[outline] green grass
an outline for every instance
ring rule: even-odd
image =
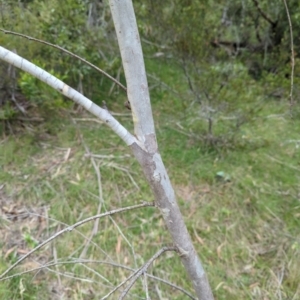
[[[214,125],[214,133],[226,141],[215,147],[206,144],[200,139],[207,127],[206,121],[198,117],[197,107],[186,110],[189,106],[181,100],[188,89],[179,69],[167,63],[147,60],[148,71],[154,74],[173,89],[181,93],[175,97],[173,92],[160,86],[152,90],[152,101],[160,150],[174,186],[189,230],[207,272],[216,299],[298,299],[300,291],[300,250],[299,153],[298,144],[300,121],[296,118],[292,119],[287,116],[268,117],[275,114],[283,114],[288,106],[283,102],[268,101],[233,137],[229,133],[233,125],[220,119]],[[97,175],[89,157],[85,156],[85,145],[92,154],[115,155],[113,159],[94,159],[101,172],[102,193],[103,197],[102,211],[134,204],[143,200],[152,201],[152,196],[139,167],[126,146],[103,125],[90,120],[92,116],[63,111],[34,126],[27,124],[27,129],[13,135],[5,136],[1,142],[0,179],[4,187],[1,194],[5,205],[14,203],[17,209],[25,208],[41,214],[43,218],[32,226],[31,217],[11,222],[1,221],[2,247],[1,271],[5,270],[19,254],[18,250],[28,251],[21,238],[14,248],[8,244],[6,235],[29,227],[31,236],[41,241],[63,228],[65,224],[71,224],[96,213],[99,205],[99,189]],[[34,272],[0,282],[0,299],[53,299],[53,290],[59,294],[63,292],[72,299],[98,299],[131,274],[128,270],[103,264],[98,261],[111,261],[130,267],[140,266],[163,246],[172,243],[159,213],[152,207],[100,219],[98,230],[86,250],[85,258],[94,262],[78,264],[73,261],[81,255],[93,228],[93,223],[87,224],[60,237],[54,242],[46,246],[14,270],[15,274],[33,267],[42,262],[66,262],[39,273]],[[192,288],[178,257],[171,252],[156,260],[149,272],[178,285],[192,292]],[[164,284],[149,279],[148,284],[151,298],[156,299],[158,289],[166,299],[188,299],[182,293]],[[146,298],[139,280],[132,289],[130,299]],[[230,182],[218,181],[216,174],[222,171],[230,176]],[[121,120],[129,129],[132,125],[129,118],[122,116]],[[123,111],[121,99],[113,109]],[[185,132],[176,127],[178,120]],[[71,117],[79,118],[74,126]],[[21,296],[21,279],[25,290]],[[253,94],[259,94],[261,90],[259,86]],[[149,78],[150,86],[155,83]],[[257,105],[256,99],[251,105]],[[116,299],[116,294],[110,299]]]

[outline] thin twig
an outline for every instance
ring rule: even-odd
[[[140,276],[142,276],[147,270],[153,262],[155,260],[165,252],[168,251],[177,251],[177,248],[175,247],[164,247],[161,249],[151,258],[138,270],[135,273],[130,280],[129,284],[128,285],[124,291],[122,293],[119,298],[119,300],[121,300],[125,298],[129,291]]]
[[[0,275],[0,280],[7,274],[24,260],[32,254],[59,236],[67,232],[71,232],[73,229],[78,227],[86,223],[103,217],[112,215],[118,213],[144,207],[154,206],[154,203],[144,202],[143,203],[131,206],[121,208],[109,211],[108,212],[93,216],[90,217],[80,221],[56,233],[52,236],[30,251],[22,257],[11,266],[4,272]]]
[[[288,7],[286,0],[283,0],[285,7],[288,19],[289,26],[290,32],[291,53],[291,83],[289,99],[290,99],[290,111],[294,103],[293,102],[293,95],[294,79],[294,75],[295,61],[294,56],[295,58],[294,48],[293,35],[293,31],[292,24]]]
[[[130,173],[130,172],[127,168],[123,167],[122,167],[118,165],[113,162],[109,162],[104,164],[106,166],[112,167],[118,170],[125,172],[137,190],[141,190],[140,189],[138,185]]]
[[[165,247],[160,250],[145,264],[140,268],[138,269],[132,274],[119,284],[106,295],[105,296],[101,298],[101,300],[105,300],[119,289],[128,282],[130,282],[128,287],[124,290],[119,299],[123,299],[129,291],[133,285],[142,274],[147,271],[148,268],[153,261],[166,251],[171,251],[171,250],[175,251],[178,249],[174,247]]]
[[[30,40],[44,44],[60,50],[77,59],[83,62],[96,70],[111,80],[125,91],[127,91],[127,88],[114,78],[104,71],[93,64],[89,62],[83,58],[59,46],[33,37],[19,33],[2,29],[0,27],[0,31],[1,31],[5,34],[10,34],[22,37],[27,39]]]
[[[266,154],[265,156],[272,160],[273,161],[274,161],[284,166],[292,169],[295,170],[299,171],[300,169],[292,165],[287,164],[284,162],[276,158]]]
[[[95,171],[97,176],[98,188],[99,197],[98,198],[99,202],[97,210],[97,214],[100,214],[102,207],[104,204],[103,196],[101,179],[100,166],[97,166],[97,165],[94,158],[90,156],[90,159]],[[99,221],[97,218],[94,224],[92,232],[84,247],[83,251],[81,252],[80,257],[81,258],[85,256],[90,243],[94,235],[96,235],[98,231]],[[80,135],[81,142],[85,148],[86,154],[90,155],[91,153],[82,136],[81,132],[79,132],[79,137]],[[79,131],[76,121],[73,120],[78,131]]]
[[[137,267],[137,259],[134,247],[126,237],[121,228],[120,227],[112,217],[109,217],[112,222],[118,231],[119,233],[125,241],[129,247],[131,249],[134,261],[135,267]]]
[[[77,280],[75,281],[79,281],[87,283],[98,284],[99,286],[99,280],[95,280],[83,277],[81,277],[71,274],[67,272],[61,272],[55,271],[51,269],[48,269],[48,271],[54,273],[55,275],[59,275],[58,274],[66,278],[70,278],[72,281]]]
[[[175,90],[160,79],[158,78],[154,75],[148,73],[147,76],[152,79],[158,82],[158,85],[160,85],[171,91],[173,93],[177,95],[181,95],[180,94],[179,92]]]
[[[100,165],[97,165],[93,155],[90,151],[84,140],[83,136],[80,131],[80,130],[77,125],[76,120],[72,119],[75,126],[78,131],[81,142],[85,148],[86,154],[84,154],[91,158],[90,159],[94,169],[97,177],[98,188],[99,198],[98,196],[99,203],[97,213],[99,215],[103,204],[104,209],[106,210],[105,202],[104,201],[103,196],[102,183],[101,176]],[[97,234],[98,230],[99,223],[99,219],[97,219],[95,223],[91,234],[89,238],[85,244],[84,248],[81,254],[80,253],[80,258],[83,258],[85,256],[90,243],[94,235]],[[121,229],[111,216],[109,216],[110,219],[113,223],[123,238],[129,246],[132,251],[134,259],[135,265],[135,267],[137,267],[136,256],[135,251],[133,246],[129,241],[124,234]]]
[[[143,275],[144,282],[144,286],[146,293],[146,300],[150,300],[149,291],[147,279],[147,275],[145,272]]]
[[[270,19],[262,9],[261,9],[257,0],[252,0],[254,3],[257,9],[264,19],[268,22],[273,26],[277,25],[276,24],[275,22]]]
[[[121,155],[117,156],[112,154],[107,155],[97,154],[89,153],[88,155],[87,153],[83,156],[88,157],[92,157],[98,159],[126,159],[131,157],[130,154]]]
[[[79,259],[77,259],[73,261],[62,261],[55,263],[48,263],[39,267],[17,273],[0,279],[0,281],[2,281],[10,279],[24,275],[32,272],[36,272],[40,271],[45,268],[46,268],[51,271],[50,267],[55,267],[56,265],[71,264],[79,263],[82,264],[87,264],[89,263],[96,264],[96,263],[108,265],[115,267],[124,269],[129,271],[134,272],[135,270],[127,266],[111,262],[95,260]],[[148,277],[155,280],[165,284],[175,289],[180,291],[191,299],[196,300],[196,298],[187,291],[180,287],[166,280],[156,276],[146,273],[147,277]]]
[[[111,92],[112,93],[115,86],[115,82],[113,82],[108,94],[108,96],[111,96]],[[115,80],[119,80],[121,71],[122,69],[122,68],[121,66],[118,70],[116,78],[118,78]]]
[[[191,91],[194,95],[198,103],[200,103],[202,102],[198,92],[195,88],[194,83],[193,83],[190,75],[187,70],[187,64],[186,59],[183,55],[182,61],[182,65],[181,66],[183,70],[188,83],[189,87]]]
[[[101,300],[105,300],[106,299],[119,289],[121,287],[125,284],[132,278],[133,278],[137,271],[136,271],[133,273],[122,282],[113,289],[107,294],[105,296],[101,298]]]
[[[155,290],[157,294],[158,298],[158,300],[163,300],[161,292],[159,289],[158,285],[156,283],[155,285]]]
[[[100,278],[105,282],[111,286],[113,286],[113,283],[108,280],[107,277],[103,276],[93,268],[88,266],[88,265],[80,263],[78,264],[81,265],[92,273],[99,277]]]
[[[47,236],[49,236],[49,221],[53,221],[54,222],[65,226],[69,226],[69,224],[62,222],[56,219],[45,216],[44,217],[47,221]],[[114,260],[109,256],[109,254],[104,251],[98,244],[92,241],[91,242],[95,248],[100,250],[106,257],[112,261]],[[80,230],[74,229],[74,231],[86,240],[88,240],[88,237],[84,234],[79,231]],[[28,215],[41,217],[41,215],[39,214],[34,213],[27,211]],[[93,193],[92,196],[94,196]],[[1,278],[0,280],[1,282]]]
[[[59,287],[63,286],[62,285],[61,279],[57,264],[56,265],[57,278]],[[57,257],[57,253],[55,245],[53,247],[53,254],[54,262],[56,263],[58,262]]]

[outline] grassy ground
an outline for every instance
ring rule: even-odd
[[[188,88],[177,68],[149,61],[147,65],[150,74],[154,73],[170,87],[157,86],[157,80],[149,78],[152,95],[153,109],[161,152],[173,183],[189,230],[209,277],[216,299],[300,299],[300,235],[299,134],[300,120],[285,114],[288,105],[283,101],[273,100],[265,102],[261,110],[234,135],[227,135],[227,121],[220,118],[214,126],[217,138],[214,143],[204,142],[202,133],[208,123],[199,117],[197,105],[191,106],[182,100]],[[23,122],[22,129],[17,126],[10,135],[2,133],[0,162],[1,204],[1,241],[2,253],[0,267],[2,271],[44,239],[69,225],[97,213],[153,199],[139,168],[128,149],[103,125],[87,114],[66,110],[53,113],[51,118],[45,116],[44,122]],[[154,208],[145,208],[100,219],[98,224],[92,222],[67,233],[45,246],[10,273],[14,277],[0,282],[0,299],[99,299],[130,275],[131,271],[127,269],[141,266],[163,246],[171,243],[160,215]],[[182,287],[192,293],[191,285],[179,260],[173,253],[166,253],[155,262],[149,273]],[[152,299],[189,299],[187,295],[173,287],[153,279],[148,279],[149,292]],[[118,117],[127,127],[133,127],[120,99],[120,105],[108,102],[109,107],[126,115]],[[137,281],[128,299],[146,299],[142,281]],[[36,268],[47,262],[52,266],[21,275],[20,272]],[[97,229],[90,240],[93,229],[97,224]],[[109,298],[117,299],[117,293]],[[116,100],[123,97],[116,95]]]

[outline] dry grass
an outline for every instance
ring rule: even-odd
[[[177,119],[181,119],[182,130],[189,130],[188,121],[178,108],[181,104],[179,99],[176,107],[154,103],[154,109],[161,152],[175,188],[189,230],[208,274],[216,299],[278,299],[295,300],[300,297],[300,233],[299,137],[300,122],[296,119],[292,120],[283,115],[285,104],[271,103],[267,104],[253,123],[244,125],[242,132],[238,133],[229,148],[213,149],[202,144],[199,140],[172,129]],[[72,120],[72,113],[63,112],[37,125],[26,125],[26,130],[4,137],[1,143],[1,223],[2,251],[1,270],[3,271],[21,255],[31,250],[37,242],[80,220],[99,213],[145,201],[152,201],[152,196],[139,168],[127,148],[100,123],[83,114]],[[87,224],[60,237],[54,242],[44,247],[11,272],[15,276],[0,283],[0,299],[100,299],[150,259],[157,251],[171,242],[158,211],[152,208],[145,208],[140,210],[116,215]],[[169,252],[154,262],[148,273],[168,282],[174,283],[192,293],[191,285],[176,254]],[[136,282],[128,299],[145,299],[147,284],[151,299],[189,299],[186,294],[164,282],[149,277]],[[216,176],[219,171],[227,174],[231,180],[223,180]],[[132,126],[127,116],[123,121],[127,127]],[[35,270],[25,274],[20,273],[30,269]],[[109,298],[117,299],[118,292]]]

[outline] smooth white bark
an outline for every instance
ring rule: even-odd
[[[23,58],[16,54],[0,46],[0,59],[30,74],[44,82],[55,89],[68,98],[81,105],[87,110],[104,122],[122,139],[124,140],[127,145],[130,145],[137,141],[135,137],[124,127],[106,110],[100,107],[90,100],[54,76]]]
[[[135,133],[140,145],[133,143],[131,148],[135,156],[142,168],[155,197],[156,203],[160,210],[164,219],[167,228],[172,237],[174,245],[177,247],[180,257],[191,280],[198,298],[202,300],[213,300],[213,295],[202,265],[196,252],[186,227],[176,200],[175,194],[161,157],[158,151],[147,81],[141,45],[132,2],[131,0],[109,0],[116,31],[124,69],[127,84],[128,98],[131,104],[135,129]]]
[[[138,29],[136,25],[136,20],[131,1],[125,1],[110,1],[110,6],[113,18],[123,64],[127,85],[127,95],[130,102],[133,116],[135,135],[142,142],[144,142],[144,136],[152,134],[155,132],[148,88],[147,78],[144,64],[144,60],[141,45]]]

